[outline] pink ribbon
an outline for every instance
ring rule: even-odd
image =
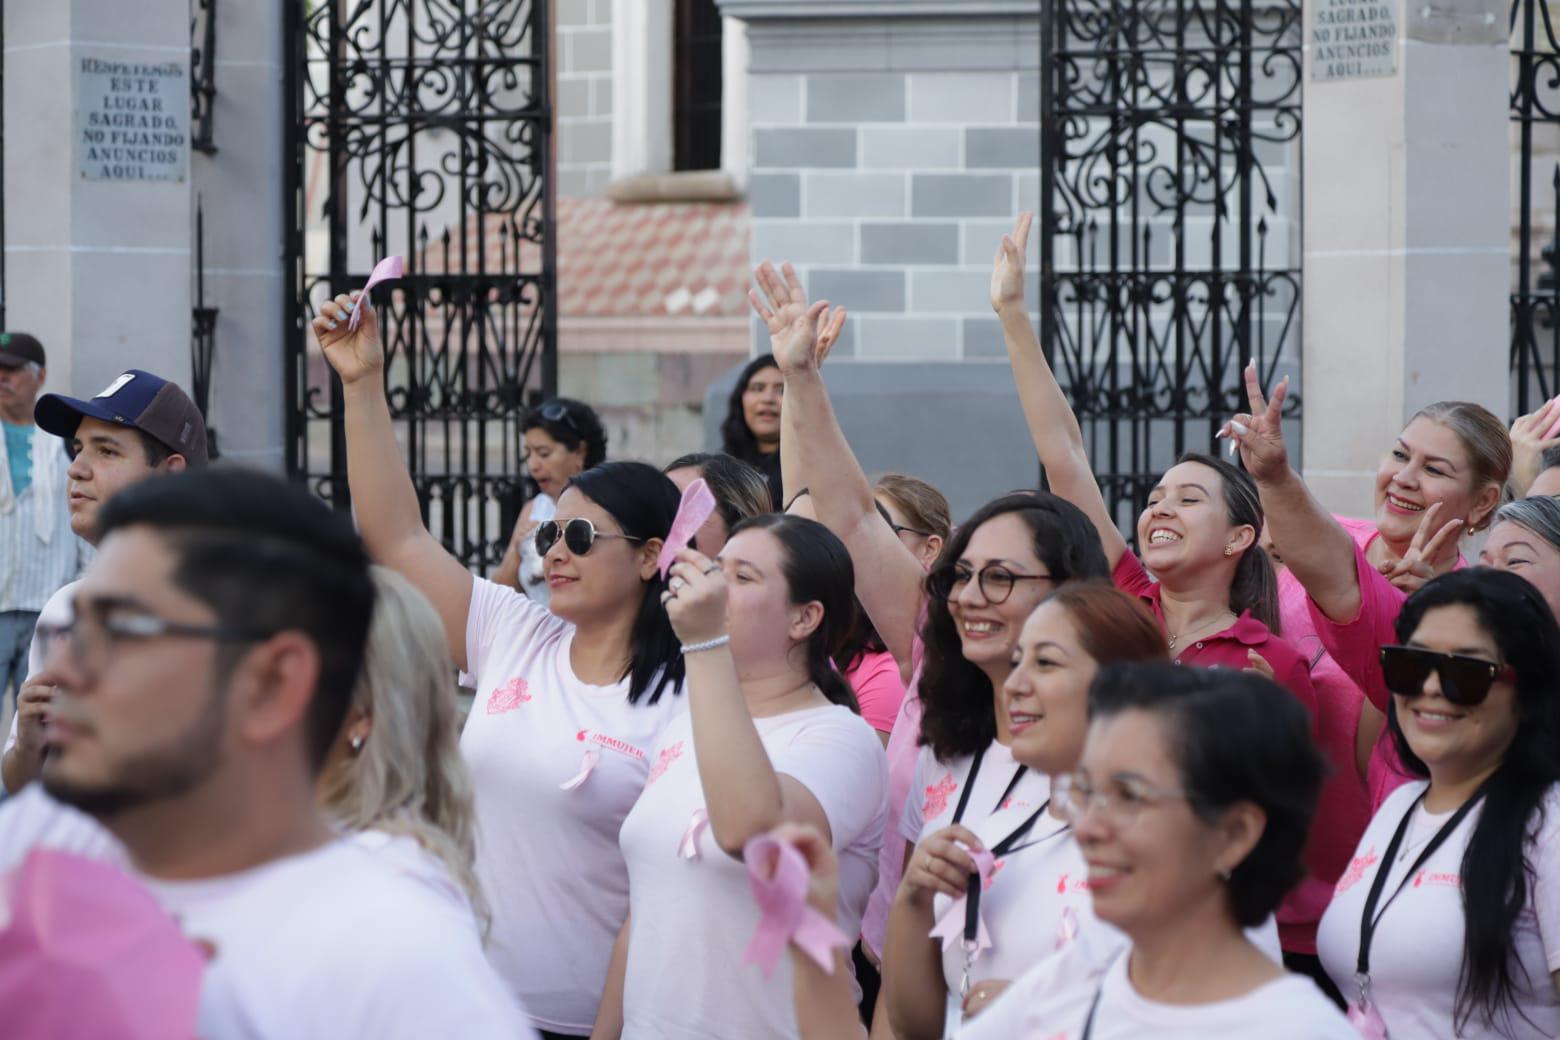
[[[942,938],[945,951],[964,938],[966,896],[959,896],[937,922],[929,934],[930,938]],[[996,859],[989,850],[968,851],[977,868],[979,881],[983,893],[989,886]],[[972,958],[992,945],[983,915],[977,915],[977,934],[973,948],[969,951]]]
[[[1055,950],[1060,951],[1070,946],[1076,939],[1079,933],[1079,922],[1077,914],[1072,907],[1065,907],[1058,928],[1058,935]]]
[[[694,481],[684,490],[679,507],[658,559],[661,576],[665,578],[670,567],[675,561],[676,554],[691,543],[692,539],[716,508],[716,501],[703,478]]]
[[[586,748],[582,757],[580,771],[575,775],[560,785],[560,789],[567,791],[573,790],[584,784],[600,760],[600,752],[596,747]]]
[[[699,839],[703,831],[707,828],[709,821],[707,810],[701,808],[694,812],[686,829],[679,843],[678,852],[679,857],[686,860],[698,860],[702,858],[699,846]]]
[[[354,307],[348,323],[349,330],[355,331],[359,327],[364,304],[368,297],[370,290],[383,281],[399,279],[404,276],[404,259],[398,255],[391,255],[384,258],[376,264],[358,299],[359,306]]]
[[[770,978],[788,943],[793,942],[825,972],[832,974],[834,966],[833,950],[850,946],[850,941],[831,920],[806,903],[809,870],[803,856],[791,845],[766,834],[750,839],[744,850],[744,860],[748,867],[750,887],[761,913],[757,928],[744,953],[743,964],[758,963],[766,979]]]
[[[1347,1016],[1348,1021],[1364,1040],[1387,1040],[1387,1032],[1385,1024],[1373,1004],[1366,1002],[1363,1006],[1357,1002],[1350,1006]]]

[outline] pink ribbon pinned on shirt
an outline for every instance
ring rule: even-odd
[[[360,306],[354,307],[348,323],[349,329],[355,331],[359,326],[363,309],[362,305],[367,301],[369,293],[375,286],[384,281],[399,279],[404,276],[404,259],[398,255],[391,255],[384,258],[376,264],[357,301]]]
[[[823,970],[832,974],[834,965],[833,950],[850,946],[850,941],[834,922],[807,904],[808,867],[802,855],[792,845],[762,834],[749,841],[744,850],[744,860],[748,868],[751,891],[760,908],[761,916],[756,930],[744,954],[743,964],[758,963],[766,979],[770,978],[788,943],[793,942]]]
[[[702,832],[708,827],[709,819],[707,810],[701,808],[694,812],[686,829],[679,843],[678,852],[679,857],[686,860],[698,860],[702,858],[699,846],[699,840]]]
[[[691,543],[696,533],[714,511],[716,507],[716,501],[703,478],[694,481],[684,490],[679,507],[658,559],[661,576],[665,578],[670,567],[675,561],[676,554]]]
[[[1070,946],[1076,939],[1079,933],[1079,923],[1078,916],[1072,907],[1065,907],[1058,928],[1058,936],[1055,950],[1060,951]]]
[[[930,938],[942,938],[945,951],[964,939],[967,896],[960,896],[939,919],[929,934]],[[990,882],[996,859],[990,851],[982,849],[968,852],[977,867],[979,882],[984,893]],[[973,957],[992,945],[983,915],[977,915],[977,933],[974,946],[970,952]]]
[[[597,748],[592,747],[585,750],[582,757],[580,769],[578,773],[560,785],[560,789],[567,791],[573,790],[584,784],[600,760],[600,753]]]

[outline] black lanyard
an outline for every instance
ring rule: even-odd
[[[986,748],[981,748],[974,756],[951,822],[956,825],[961,822],[973,791],[983,760]],[[1023,776],[1027,771],[1027,766],[1019,765],[993,811],[999,810],[1012,794]]]
[[[978,873],[971,873],[967,880],[964,935],[967,948],[973,948],[978,936],[979,908],[982,885]],[[1050,799],[1048,799],[1015,830],[989,849],[994,858],[999,858],[1010,852],[1025,838],[1049,807]],[[1065,826],[1047,837],[1053,837],[1068,830]]]
[[[1403,876],[1392,893],[1377,911],[1391,866],[1405,836],[1409,822],[1423,801],[1423,793],[1415,800],[1398,825],[1384,854],[1381,865],[1368,893],[1361,919],[1359,946],[1356,974],[1360,980],[1369,980],[1369,952],[1375,930],[1381,918],[1412,877],[1444,843],[1484,796],[1487,780],[1439,829]]]

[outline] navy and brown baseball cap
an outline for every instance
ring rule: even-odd
[[[46,367],[46,354],[40,341],[30,334],[23,332],[0,332],[0,368],[16,369],[30,363]]]
[[[88,401],[51,393],[40,397],[35,408],[35,421],[40,429],[70,442],[83,418],[91,418],[139,430],[185,458],[190,466],[206,466],[209,461],[207,434],[204,420],[198,408],[179,386],[143,370],[128,370],[116,378],[100,393]]]

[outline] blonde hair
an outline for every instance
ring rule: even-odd
[[[440,861],[467,896],[482,933],[486,935],[490,916],[474,870],[475,832],[472,784],[459,750],[453,662],[447,649],[442,622],[429,600],[405,578],[382,566],[374,566],[375,606],[361,676],[353,692],[352,705],[366,712],[373,724],[360,752],[340,759],[320,780],[321,803],[342,825],[353,831],[375,830],[411,837]]]
[[[942,537],[946,542],[951,532],[950,507],[945,497],[935,487],[915,477],[897,473],[885,473],[877,479],[874,490],[889,498],[901,511],[914,529]]]
[[[1461,401],[1440,401],[1428,405],[1418,411],[1410,420],[1424,418],[1444,425],[1456,435],[1469,456],[1474,490],[1489,485],[1503,488],[1509,476],[1513,458],[1512,444],[1505,424],[1487,409],[1476,403]],[[1481,530],[1490,525],[1493,515],[1493,509],[1473,528]]]

